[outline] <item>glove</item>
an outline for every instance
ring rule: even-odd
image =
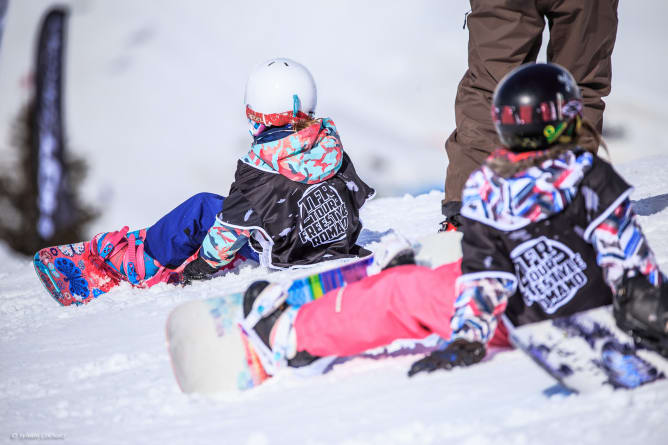
[[[456,366],[468,366],[477,363],[485,356],[486,350],[485,345],[479,342],[472,342],[462,339],[458,339],[449,344],[445,349],[434,351],[427,356],[413,363],[408,373],[409,377],[423,371],[432,372],[437,369],[443,369],[448,370]]]
[[[193,280],[207,280],[211,279],[213,274],[217,273],[217,269],[212,267],[199,256],[194,260],[186,265],[182,273],[182,284],[187,285],[191,284]]]

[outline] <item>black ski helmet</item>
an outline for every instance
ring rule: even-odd
[[[493,96],[492,119],[501,142],[512,151],[520,152],[544,149],[555,143],[567,143],[572,141],[580,127],[583,107],[582,97],[578,86],[571,74],[561,66],[551,63],[529,63],[520,66],[509,73],[500,81]]]

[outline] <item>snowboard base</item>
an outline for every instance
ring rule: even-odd
[[[115,287],[119,284],[119,280],[107,273],[104,267],[100,264],[101,260],[97,257],[90,255],[89,250],[89,241],[44,248],[40,250],[34,255],[33,262],[37,274],[41,282],[49,294],[59,303],[63,306],[84,304]]]
[[[240,319],[243,297],[243,293],[234,293],[221,298],[193,301],[180,305],[170,313],[167,323],[167,335],[172,366],[177,381],[182,391],[186,393],[198,392],[207,393],[237,389],[246,389],[261,383],[263,374],[258,368],[255,381],[251,372],[252,368],[247,362],[246,342],[242,339],[242,333],[238,325]]]
[[[168,317],[166,332],[170,356],[175,377],[182,391],[186,393],[212,393],[224,391],[249,389],[260,384],[269,377],[265,371],[256,353],[239,323],[242,319],[243,292],[235,292],[227,295],[184,303],[172,311]],[[343,264],[330,269],[292,280],[288,293],[287,303],[295,307],[318,298],[329,291],[366,277],[374,258],[370,256]]]
[[[570,316],[525,325],[515,328],[505,319],[512,343],[531,357],[536,363],[564,386],[572,391],[579,393],[591,393],[605,388],[620,389],[632,389],[659,380],[665,379],[668,374],[668,361],[658,353],[636,346],[632,338],[616,326],[611,306],[592,309]]]

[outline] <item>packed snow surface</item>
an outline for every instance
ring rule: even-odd
[[[417,0],[411,3],[343,0],[322,5],[307,0],[276,2],[85,0],[61,0],[72,7],[68,41],[65,118],[70,151],[87,159],[90,167],[83,198],[104,210],[90,232],[144,227],[189,196],[200,191],[227,193],[237,159],[250,143],[243,113],[243,84],[250,69],[262,60],[276,56],[293,57],[309,66],[319,85],[318,115],[332,116],[361,176],[381,192],[361,212],[366,228],[360,240],[373,250],[381,246],[390,228],[414,240],[437,230],[442,191],[423,192],[442,185],[447,160],[441,146],[454,126],[453,105],[457,84],[466,67],[467,32],[461,29],[468,1]],[[519,350],[494,351],[479,365],[408,378],[405,373],[416,356],[377,360],[357,359],[336,367],[330,374],[304,379],[285,373],[252,390],[207,396],[182,395],[173,377],[165,343],[165,322],[169,311],[181,302],[238,291],[268,272],[262,268],[243,267],[233,274],[183,288],[160,285],[145,291],[122,286],[84,307],[60,308],[41,287],[29,259],[15,256],[0,244],[0,441],[44,440],[81,444],[157,443],[182,444],[518,444],[664,444],[668,435],[668,382],[662,381],[631,391],[603,391],[586,397],[566,394]],[[664,128],[668,118],[664,26],[668,5],[664,0],[619,3],[620,24],[613,60],[613,91],[607,100],[606,119],[613,162],[636,189],[633,195],[643,228],[665,272],[668,268],[668,144]],[[53,0],[10,0],[0,52],[0,155],[5,166],[19,157],[9,145],[12,123],[31,92],[32,49],[40,15]],[[283,272],[272,275],[278,279],[291,275]]]
[[[247,264],[235,273],[183,288],[162,284],[148,290],[133,289],[125,284],[84,307],[59,307],[42,288],[28,259],[14,257],[5,249],[0,250],[0,349],[3,359],[0,371],[0,425],[4,435],[37,433],[64,437],[68,443],[222,443],[255,445],[272,444],[406,444],[453,443],[472,444],[663,443],[668,432],[668,380],[651,384],[633,391],[604,390],[589,396],[569,395],[519,350],[494,351],[480,365],[408,378],[405,373],[416,356],[380,360],[356,359],[338,366],[326,375],[304,378],[285,373],[252,390],[206,396],[181,394],[173,376],[165,342],[165,322],[169,311],[181,302],[238,291],[268,271]],[[361,212],[366,228],[360,238],[373,250],[387,240],[382,235],[392,228],[414,240],[435,231],[438,223],[440,192],[371,201]],[[645,230],[664,270],[668,269],[668,185],[668,156],[622,165],[620,171],[638,186],[634,195]],[[277,272],[270,276],[279,280],[294,272]],[[644,174],[651,165],[654,170],[653,179]]]

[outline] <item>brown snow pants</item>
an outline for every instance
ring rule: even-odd
[[[468,177],[500,143],[491,120],[490,108],[494,89],[501,78],[514,68],[524,63],[535,61],[540,49],[546,18],[550,35],[547,47],[547,60],[562,65],[570,71],[581,88],[585,105],[584,116],[601,132],[604,103],[602,99],[611,92],[611,57],[616,37],[618,0],[470,0],[471,12],[466,19],[469,30],[468,55],[468,69],[459,84],[455,103],[456,129],[449,137],[445,145],[449,161],[445,185],[446,196],[443,202],[443,213],[448,217],[458,210],[462,189]],[[582,143],[594,145],[593,140]]]

